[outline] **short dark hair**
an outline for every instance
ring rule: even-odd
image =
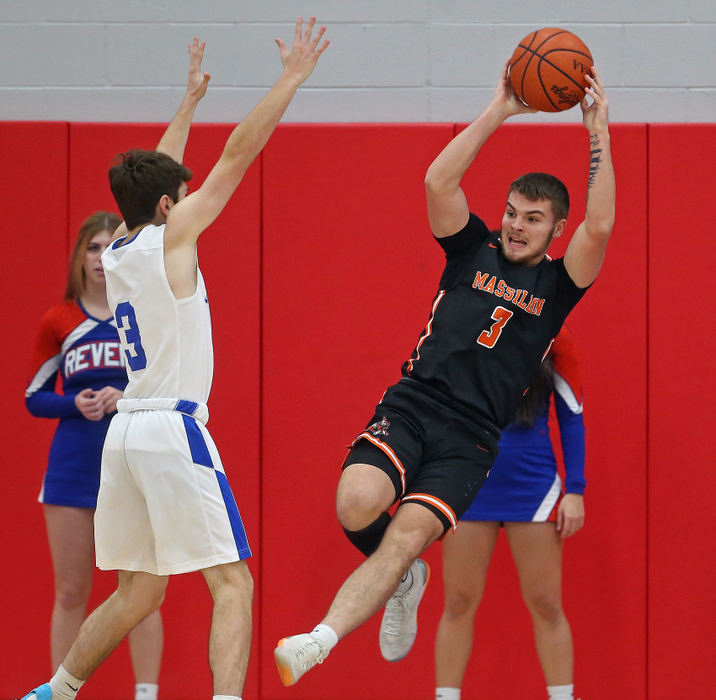
[[[531,172],[521,176],[511,183],[508,194],[514,190],[533,201],[545,198],[550,201],[556,221],[567,218],[569,210],[569,196],[567,188],[561,180],[550,174],[538,172]]]
[[[110,188],[128,229],[132,229],[142,224],[148,223],[154,219],[157,204],[163,195],[168,195],[174,202],[178,201],[179,188],[183,182],[191,181],[192,175],[191,171],[168,155],[157,151],[147,151],[139,149],[133,149],[119,155],[116,162],[109,171]]]

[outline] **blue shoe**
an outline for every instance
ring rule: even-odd
[[[21,700],[52,700],[52,692],[49,683],[46,683],[36,688],[22,698]]]

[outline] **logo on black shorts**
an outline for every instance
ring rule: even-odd
[[[388,429],[391,423],[384,417],[378,422],[374,423],[367,428],[367,431],[371,433],[375,436],[388,436]]]

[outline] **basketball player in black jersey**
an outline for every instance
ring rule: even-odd
[[[600,272],[614,220],[615,190],[608,126],[608,101],[596,68],[587,75],[589,86],[581,107],[589,139],[590,156],[586,216],[572,237],[564,257],[553,261],[545,255],[550,242],[564,231],[569,203],[566,187],[555,177],[541,173],[525,174],[510,185],[499,238],[492,236],[484,222],[470,211],[460,181],[487,139],[510,116],[533,111],[517,98],[509,83],[506,63],[494,95],[484,112],[448,144],[428,169],[425,181],[430,226],[447,259],[427,325],[398,383],[388,389],[367,427],[356,439],[344,465],[337,496],[338,517],[348,537],[367,558],[341,586],[324,620],[311,633],[282,638],[274,653],[282,683],[289,686],[325,657],[338,640],[365,622],[385,604],[379,644],[384,657],[394,662],[406,656],[417,632],[417,608],[430,574],[419,554],[456,522],[475,496],[495,458],[499,437],[566,317]],[[400,504],[392,518],[386,512],[397,500]]]

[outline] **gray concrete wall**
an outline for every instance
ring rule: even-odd
[[[501,66],[522,37],[539,26],[560,26],[579,34],[589,46],[609,90],[611,119],[624,122],[706,122],[716,117],[716,2],[712,0],[541,0],[358,0],[113,0],[0,0],[0,120],[145,121],[168,121],[182,96],[187,64],[186,46],[195,34],[208,43],[203,65],[212,75],[210,91],[197,112],[196,121],[236,122],[257,102],[281,71],[275,36],[290,40],[295,16],[314,14],[326,25],[332,44],[290,107],[284,122],[383,122],[468,121],[489,101]],[[520,117],[532,121],[578,121],[578,109],[566,113]]]

